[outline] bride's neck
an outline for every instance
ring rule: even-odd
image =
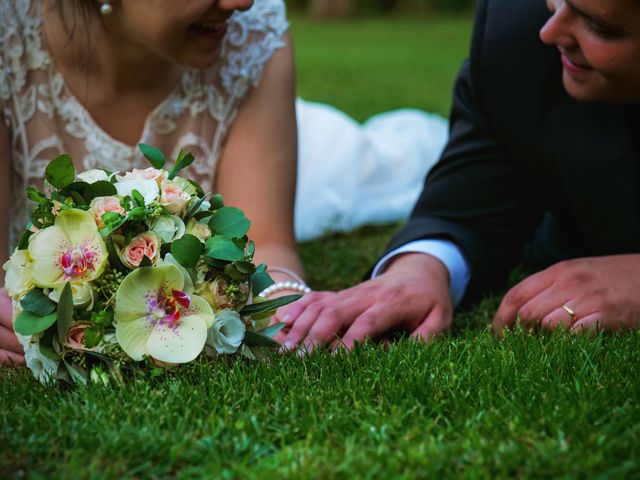
[[[45,41],[59,71],[61,71],[70,87],[87,89],[86,93],[94,95],[98,90],[105,96],[132,95],[140,94],[164,96],[175,85],[183,71],[183,68],[154,54],[142,46],[128,39],[107,30],[99,17],[91,15],[85,20],[79,12],[63,12],[55,5],[61,3],[54,0],[45,0],[44,16],[43,20]],[[92,93],[87,90],[90,84]],[[70,23],[67,18],[73,18]]]

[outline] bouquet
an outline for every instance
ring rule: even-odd
[[[27,365],[41,382],[56,379],[77,383],[122,379],[123,372],[149,365],[153,368],[190,362],[201,356],[211,357],[237,353],[255,359],[263,356],[262,348],[280,346],[271,338],[283,325],[268,326],[269,319],[276,309],[299,298],[297,294],[266,301],[257,294],[273,283],[266,271],[266,265],[255,266],[252,260],[256,246],[247,238],[250,222],[240,209],[224,205],[220,195],[207,195],[198,184],[177,174],[195,160],[191,154],[180,152],[172,168],[165,171],[165,157],[160,150],[141,143],[140,149],[152,166],[146,169],[122,173],[92,170],[76,175],[71,158],[63,154],[49,163],[45,171],[45,193],[29,186],[26,193],[35,206],[30,212],[30,222],[14,253],[5,265],[7,290],[13,302],[15,332],[24,348]]]

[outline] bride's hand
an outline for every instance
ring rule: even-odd
[[[5,288],[0,288],[0,364],[7,365],[15,365],[24,364],[24,353],[22,347],[18,341],[13,329],[12,310],[12,302]]]
[[[285,329],[274,338],[283,344],[283,349],[291,351],[301,344],[307,352],[320,345],[343,346],[350,350],[356,341],[377,337],[392,329],[399,328],[409,332],[418,339],[426,340],[449,329],[453,320],[453,309],[448,287],[448,273],[445,266],[436,258],[423,254],[407,254],[398,258],[385,273],[376,278],[339,292],[312,292],[296,302],[280,309],[273,320],[285,323]]]

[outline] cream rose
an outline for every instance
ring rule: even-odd
[[[120,181],[114,184],[119,195],[126,196],[131,196],[133,191],[136,190],[143,196],[145,204],[148,205],[158,199],[159,189],[157,182],[153,180],[138,178],[128,180]]]
[[[161,216],[152,224],[151,230],[159,235],[163,242],[168,243],[180,238],[185,234],[185,224],[178,216],[172,215],[170,216]]]
[[[137,268],[140,264],[145,256],[151,261],[152,265],[156,265],[160,256],[160,248],[161,240],[159,236],[153,232],[145,232],[133,238],[121,251],[121,258],[124,264],[130,268]]]
[[[161,194],[160,195],[160,204],[164,206],[171,214],[179,214],[183,212],[191,198],[191,195],[184,190],[183,185],[179,182],[168,180],[163,180],[160,185]]]
[[[150,167],[145,169],[136,169],[134,168],[131,172],[127,172],[123,175],[117,177],[119,181],[126,181],[138,179],[153,180],[159,183],[167,178],[167,172],[163,170],[152,168],[154,167]]]
[[[207,239],[211,237],[211,231],[207,224],[197,222],[193,217],[187,224],[186,229],[186,233],[197,237],[200,241],[204,243]]]
[[[104,223],[101,218],[105,213],[112,212],[118,213],[124,215],[126,213],[124,209],[120,204],[120,199],[115,196],[107,196],[105,197],[98,197],[93,199],[90,204],[89,212],[95,220],[99,228],[104,228]]]

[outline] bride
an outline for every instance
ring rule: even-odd
[[[226,203],[241,208],[253,222],[249,234],[257,246],[255,261],[273,266],[272,275],[276,281],[297,280],[286,284],[303,292],[302,269],[295,247],[294,210],[295,203],[298,239],[310,238],[330,230],[350,228],[362,222],[390,220],[408,213],[428,165],[444,142],[444,122],[409,111],[375,120],[361,128],[343,114],[325,106],[299,101],[297,106],[301,131],[299,193],[296,201],[296,111],[293,55],[283,0],[187,0],[177,9],[175,0],[0,0],[0,157],[5,172],[0,176],[0,204],[11,207],[0,214],[0,260],[3,264],[26,221],[25,186],[42,188],[45,164],[60,153],[69,153],[79,171],[95,168],[117,171],[148,166],[135,146],[140,142],[152,145],[175,157],[180,148],[192,152],[197,160],[184,175],[196,179],[206,190],[221,193]],[[23,363],[24,357],[12,331],[10,300],[3,289],[0,295],[0,363]],[[434,134],[417,151],[407,139],[412,129],[425,127]],[[403,180],[391,186],[389,178]]]

